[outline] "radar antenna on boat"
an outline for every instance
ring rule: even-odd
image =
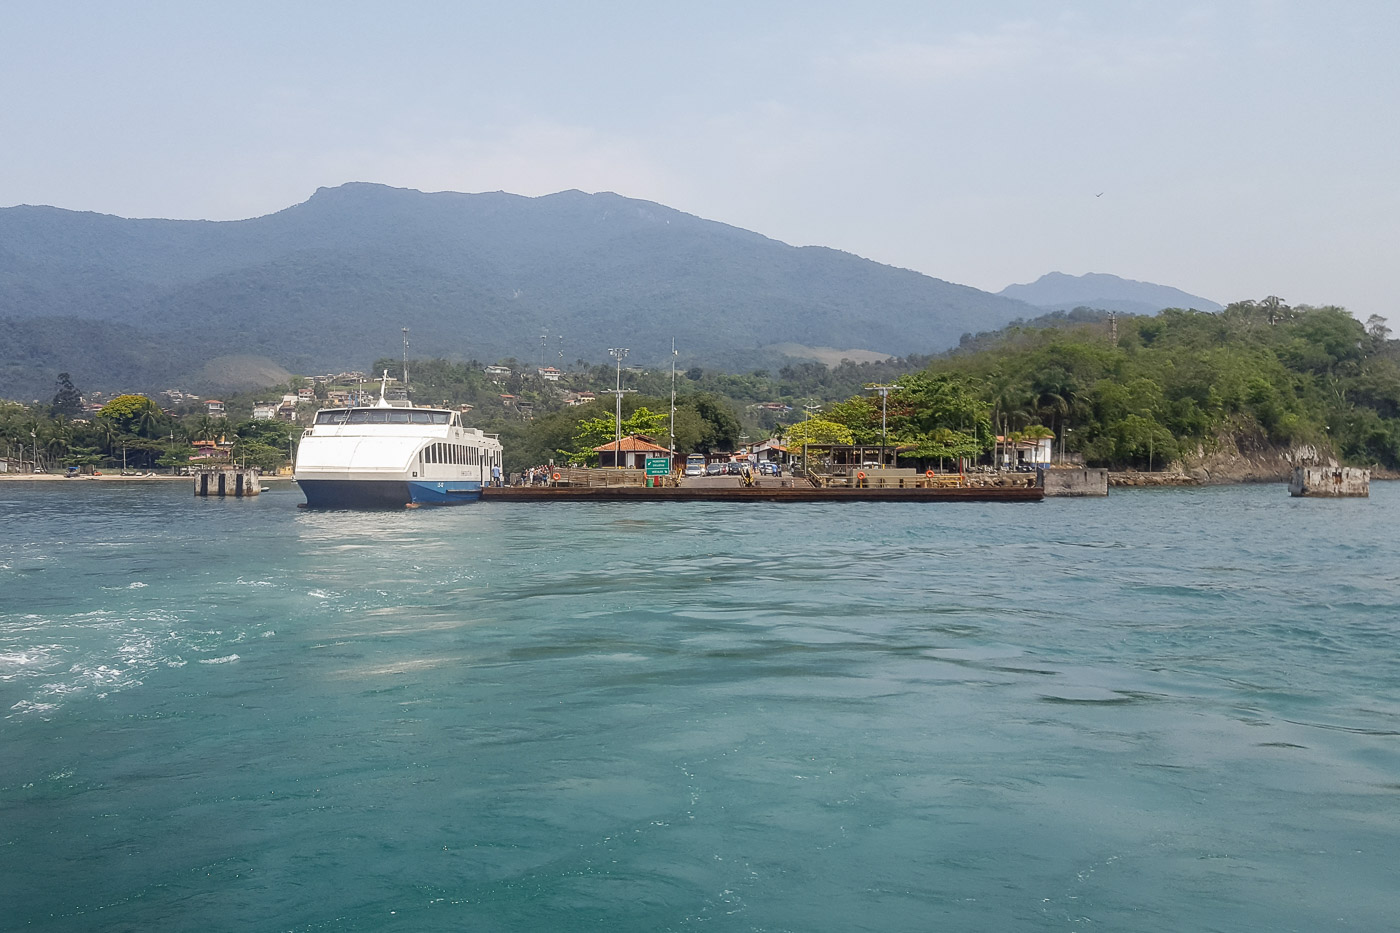
[[[386,400],[387,378],[387,367],[383,372],[381,383],[381,392],[376,407],[383,408],[394,407]]]

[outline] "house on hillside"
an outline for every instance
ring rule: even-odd
[[[636,434],[623,437],[620,442],[616,441],[594,448],[599,455],[600,467],[618,467],[637,469],[644,469],[646,457],[670,457],[670,451],[663,447],[656,445],[649,436]]]
[[[220,400],[211,400],[205,400],[206,412],[209,416],[214,417],[222,416],[225,412],[224,403]]]
[[[278,408],[278,403],[274,402],[255,402],[253,406],[252,415],[252,420],[275,420]]]
[[[561,375],[561,371],[553,367],[545,367],[538,370],[538,375],[545,381],[558,382]]]
[[[496,382],[502,382],[510,377],[511,371],[509,367],[498,365],[489,365],[484,368],[484,372],[486,376]]]
[[[190,443],[194,449],[192,454],[188,458],[190,463],[211,464],[223,463],[231,461],[232,455],[232,445],[225,437],[221,437],[217,440],[196,440]]]

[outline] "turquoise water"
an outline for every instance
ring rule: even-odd
[[[396,513],[306,512],[294,488],[247,500],[193,499],[185,486],[8,484],[0,496],[0,928],[32,930],[273,930],[1244,931],[1391,930],[1400,911],[1400,607],[1400,486],[1378,483],[1370,500],[1292,501],[1282,487],[1120,491],[1108,499],[1009,505],[484,504]]]

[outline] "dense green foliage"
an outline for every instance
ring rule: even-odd
[[[52,413],[52,406],[0,402],[0,455],[29,465],[36,460],[45,471],[74,466],[82,470],[125,468],[138,471],[170,470],[189,466],[194,441],[223,441],[226,457],[268,471],[278,470],[290,460],[301,427],[278,421],[244,421],[235,423],[203,414],[189,414],[182,418],[165,413],[149,397],[133,394],[116,397],[89,420]]]
[[[970,380],[978,388],[995,424],[1006,431],[1038,423],[1052,428],[1069,450],[1081,452],[1088,462],[1118,466],[1160,465],[1198,446],[1208,448],[1223,436],[1245,436],[1275,444],[1311,443],[1331,446],[1348,461],[1400,467],[1400,371],[1396,344],[1378,317],[1363,325],[1339,307],[1289,307],[1274,297],[1263,301],[1234,303],[1218,314],[1169,309],[1156,316],[1119,318],[1117,346],[1111,342],[1107,323],[1015,328],[971,342],[982,349],[958,351],[933,365],[934,371]]]
[[[967,337],[960,349],[939,357],[829,367],[806,363],[733,375],[694,366],[676,372],[675,447],[678,453],[732,451],[743,444],[785,434],[797,444],[808,430],[813,441],[900,444],[904,463],[987,457],[1000,434],[1014,439],[1053,436],[1058,447],[1095,465],[1154,468],[1231,439],[1281,445],[1308,443],[1332,450],[1348,462],[1400,469],[1400,346],[1378,316],[1363,325],[1338,307],[1291,307],[1271,298],[1233,304],[1218,314],[1171,309],[1150,317],[1119,316],[1115,343],[1105,318],[1089,311],[1062,312],[999,331]],[[254,398],[276,397],[289,386],[225,398],[232,423],[188,409],[167,415],[142,395],[115,398],[89,423],[53,413],[53,405],[0,403],[0,443],[8,457],[37,447],[46,464],[84,466],[122,463],[141,469],[184,464],[194,440],[232,439],[235,456],[271,469],[287,459],[299,426],[247,419]],[[580,364],[550,382],[510,359],[511,374],[494,381],[477,365],[429,359],[409,361],[418,403],[468,407],[468,421],[502,437],[508,471],[553,462],[591,462],[593,448],[613,438],[615,368]],[[624,433],[644,433],[668,447],[671,370],[622,370]],[[864,387],[895,384],[886,401],[883,433],[881,400]],[[386,358],[375,366],[398,373],[403,363]],[[798,428],[808,410],[817,415],[810,427]]]

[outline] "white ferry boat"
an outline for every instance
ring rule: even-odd
[[[301,437],[293,473],[310,507],[353,508],[462,503],[477,500],[501,465],[502,448],[497,437],[463,425],[458,412],[443,409],[406,407],[385,401],[383,387],[375,406],[328,409],[318,412],[314,424]]]

